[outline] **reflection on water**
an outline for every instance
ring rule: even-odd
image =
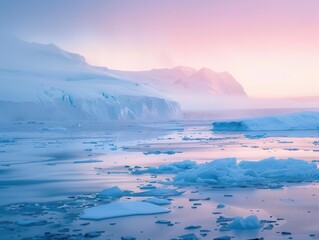
[[[84,208],[105,203],[95,197],[96,193],[107,187],[116,186],[126,190],[140,191],[139,187],[151,183],[158,187],[162,187],[159,181],[174,177],[170,175],[130,175],[127,167],[152,166],[189,159],[202,163],[219,158],[235,157],[240,160],[258,160],[270,157],[303,159],[310,162],[319,158],[318,146],[313,143],[318,140],[318,132],[311,131],[281,132],[270,132],[253,138],[254,133],[214,133],[211,129],[211,121],[185,121],[160,124],[151,124],[124,126],[120,129],[85,127],[66,131],[40,132],[36,126],[33,131],[27,131],[28,126],[20,126],[15,132],[12,128],[3,134],[13,137],[14,141],[0,142],[1,174],[0,186],[1,190],[0,235],[5,239],[18,239],[24,237],[42,236],[47,232],[73,235],[81,238],[80,233],[84,234],[91,231],[102,231],[100,239],[118,239],[124,236],[133,236],[139,239],[167,239],[193,232],[202,237],[206,234],[210,238],[222,235],[230,235],[240,239],[267,237],[282,239],[281,232],[290,232],[299,240],[310,234],[319,235],[317,224],[319,215],[318,202],[318,183],[313,183],[294,185],[281,189],[213,189],[207,186],[195,187],[185,187],[183,196],[172,197],[172,204],[167,207],[173,210],[170,214],[119,218],[93,222],[78,219]],[[219,215],[211,214],[216,211],[217,203],[224,203],[227,207],[221,211],[223,215],[231,217],[248,215],[254,213],[261,219],[284,219],[277,221],[273,230],[234,231],[220,232],[220,225],[216,222]],[[16,224],[20,219],[36,219],[35,227]],[[190,198],[211,198],[195,206],[189,201]],[[170,220],[174,226],[155,224],[158,219]],[[190,225],[200,225],[205,231],[183,229]],[[141,200],[145,198],[134,199],[123,197],[123,201]],[[168,150],[172,154],[159,154]],[[144,154],[148,152],[157,152],[158,154]]]

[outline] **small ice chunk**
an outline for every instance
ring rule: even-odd
[[[263,228],[265,230],[272,230],[274,226],[275,225],[271,224]]]
[[[93,238],[98,237],[105,231],[91,231],[93,232],[89,232],[85,233],[84,237],[87,238]]]
[[[132,192],[128,191],[122,191],[119,187],[115,186],[113,186],[113,187],[105,189],[97,195],[99,196],[97,197],[106,198],[118,198],[122,197],[126,195],[128,195]]]
[[[262,227],[262,225],[259,220],[257,216],[255,215],[251,215],[245,218],[241,217],[236,217],[228,226],[229,228],[234,229],[243,229],[241,230],[248,229],[257,229]]]
[[[223,204],[218,204],[217,207],[218,209],[223,208],[226,206]]]
[[[119,217],[123,217],[137,215],[148,215],[155,214],[168,213],[171,211],[154,204],[143,202],[115,202],[103,205],[90,208],[84,210],[84,212],[80,218],[80,219],[97,220],[113,218]]]
[[[140,188],[141,190],[145,190],[154,189],[157,187],[152,185],[153,184],[147,184],[149,185],[141,186]]]
[[[190,230],[197,229],[203,227],[199,225],[191,225],[186,227],[183,229]]]
[[[184,240],[198,240],[199,239],[196,234],[192,233],[188,234],[179,236],[179,239]]]
[[[136,238],[134,237],[121,237],[121,240],[136,240]]]
[[[171,224],[171,221],[169,220],[158,220],[154,223],[161,224]]]

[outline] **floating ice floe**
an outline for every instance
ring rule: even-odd
[[[208,184],[225,187],[256,187],[276,189],[284,186],[280,183],[289,182],[298,182],[319,180],[319,170],[315,163],[309,163],[303,160],[292,159],[292,158],[282,160],[280,159],[271,158],[258,161],[245,161],[237,162],[237,160],[233,158],[227,158],[212,161],[204,164],[194,164],[188,165],[188,168],[176,168],[177,163],[173,163],[161,166],[152,170],[152,172],[163,173],[167,173],[167,169],[175,169],[176,175],[171,183],[177,185]]]
[[[197,236],[197,235],[193,233],[188,234],[182,235],[177,238],[173,238],[172,240],[197,240],[200,238],[198,237]]]
[[[257,229],[262,227],[263,226],[260,222],[257,216],[255,215],[251,215],[245,218],[241,217],[237,217],[233,219],[233,221],[227,226],[231,229],[246,230],[253,229]]]
[[[150,173],[154,174],[171,173],[177,173],[183,170],[189,169],[197,165],[195,161],[187,160],[183,160],[185,161],[171,163],[171,164],[160,165],[157,169],[157,167],[150,167],[144,170],[135,170],[131,173],[137,174]]]
[[[319,130],[319,112],[299,112],[290,114],[274,116],[262,117],[251,118],[234,120],[221,121],[217,121],[213,123],[213,131],[257,131],[286,130]]]
[[[178,196],[184,193],[184,191],[177,191],[176,189],[162,188],[158,188],[154,189],[147,191],[137,193],[133,193],[134,196],[138,196],[142,197],[147,196],[154,196],[163,197],[174,196]]]
[[[219,208],[224,208],[225,206],[225,205],[220,203],[220,204],[217,205],[217,208],[221,209]]]
[[[83,215],[79,219],[96,220],[107,219],[111,218],[122,217],[137,215],[146,215],[157,214],[168,213],[171,211],[154,204],[143,202],[115,202],[108,204],[85,209]]]
[[[140,187],[138,187],[142,190],[150,189],[154,189],[157,187],[151,184],[148,184]]]
[[[168,205],[172,203],[167,199],[159,198],[150,198],[143,201],[146,202],[158,205]]]
[[[294,182],[299,181],[313,181],[319,179],[319,170],[315,164],[301,160],[293,159],[279,160],[272,158],[259,161],[243,161],[239,163],[234,159],[230,158],[228,159],[223,159],[212,161],[206,164],[200,164],[193,168],[185,171],[179,172],[175,177],[173,183],[178,185],[193,184],[204,184],[222,185],[227,187],[254,186],[260,186],[272,188],[278,188],[279,186],[273,184],[292,181]]]
[[[104,231],[91,231],[93,232],[89,232],[85,233],[84,237],[87,238],[93,238],[101,236],[102,233],[104,233]]]
[[[266,138],[267,136],[268,135],[263,133],[261,134],[246,134],[245,137],[249,139],[255,139]]]

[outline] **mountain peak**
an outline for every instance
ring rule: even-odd
[[[182,66],[177,66],[171,69],[171,70],[175,71],[179,71],[185,73],[189,73],[196,72],[196,69],[190,67]]]

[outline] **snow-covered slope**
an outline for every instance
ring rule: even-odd
[[[193,94],[218,95],[247,96],[243,88],[233,77],[233,76],[226,72],[218,73],[207,68],[203,68],[198,71],[192,68],[186,67],[176,67],[171,69],[155,69],[148,71],[116,71],[108,70],[110,72],[138,82],[148,84],[153,86],[160,90],[164,90],[169,93],[185,93],[190,92]]]
[[[231,98],[248,98],[243,88],[233,77],[233,76],[226,72],[215,72],[207,68],[203,68],[198,71],[192,68],[186,67],[176,67],[171,69],[156,69],[148,71],[119,71],[106,69],[105,71],[109,73],[118,75],[124,78],[133,80],[142,84],[150,85],[164,94],[168,97],[176,100],[186,109],[202,108],[202,106],[209,108],[220,103],[227,103],[227,101],[231,101]]]
[[[220,131],[257,131],[262,130],[260,131],[283,130],[315,130],[319,129],[319,112],[298,112],[300,113],[295,113],[283,115],[263,117],[251,118],[235,120],[219,121],[213,123],[213,130]]]
[[[179,104],[162,96],[155,90],[150,87],[126,80],[114,75],[102,71],[98,68],[88,65],[82,56],[65,51],[52,44],[46,45],[26,42],[16,38],[0,37],[0,107],[1,111],[0,120],[81,120],[85,119],[96,120],[121,119],[171,119],[178,118],[181,113]]]

